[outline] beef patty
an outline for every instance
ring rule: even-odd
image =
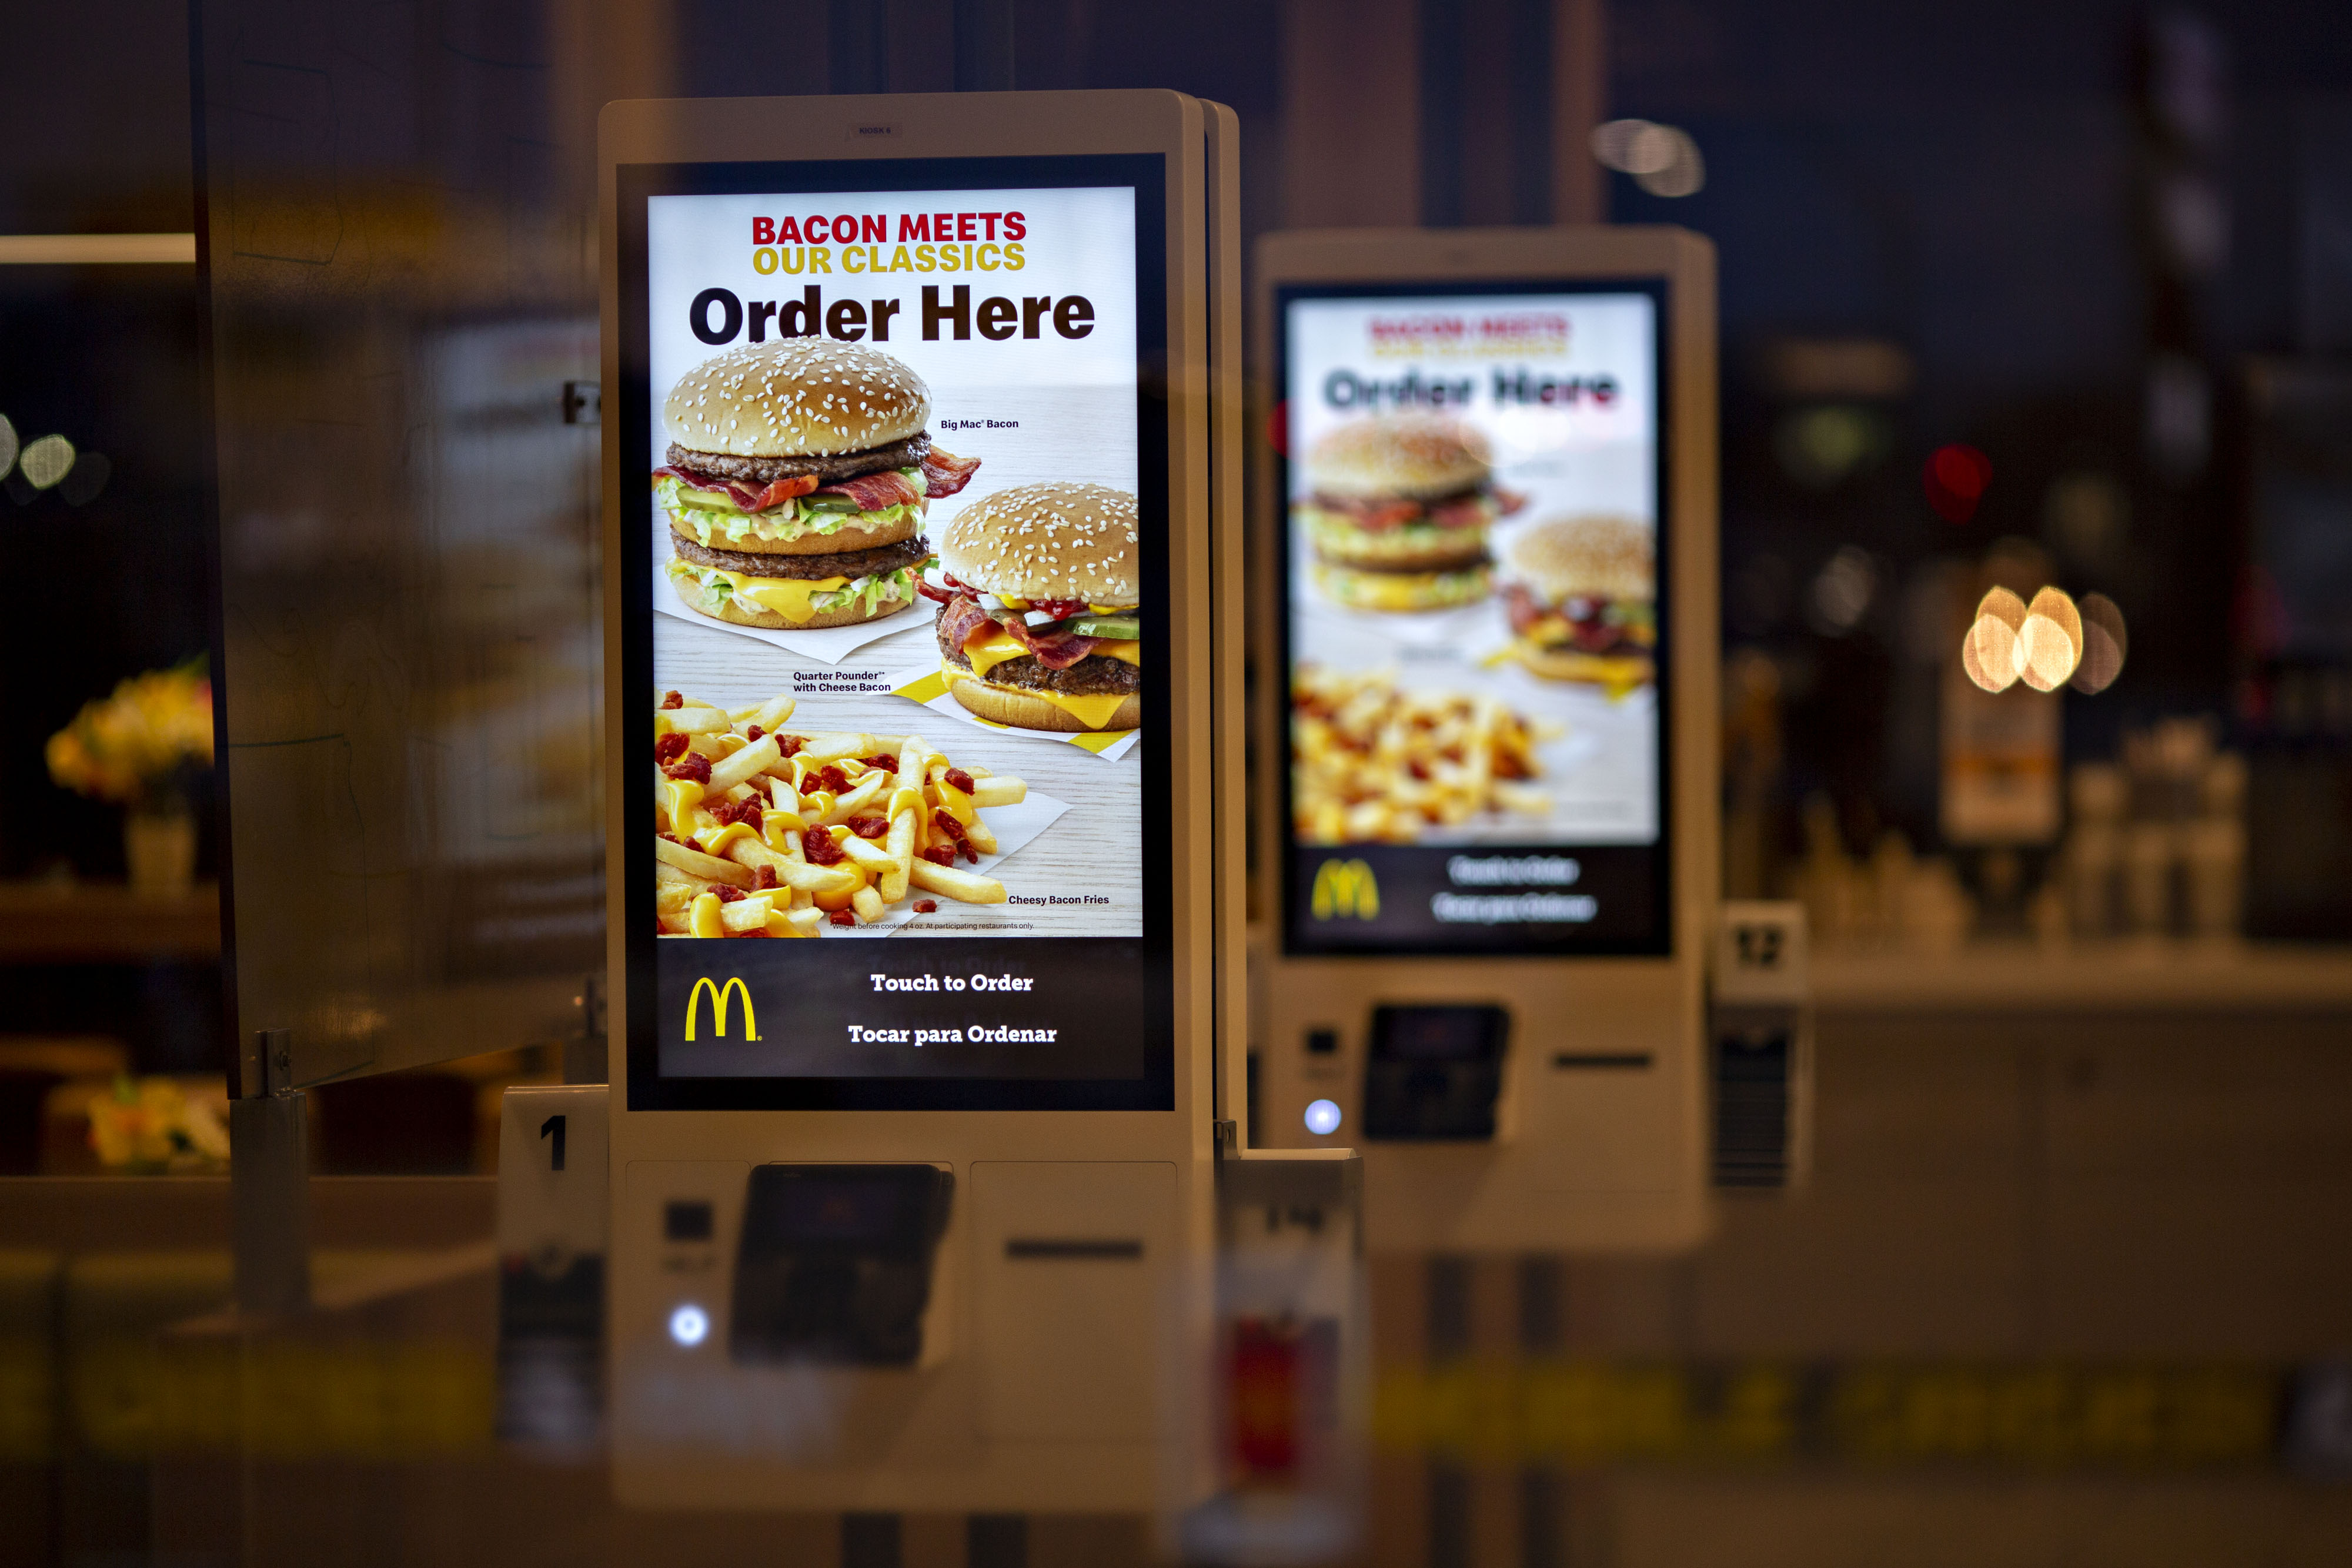
[[[1139,694],[1141,670],[1135,664],[1091,653],[1065,669],[1054,669],[1039,663],[1034,656],[1024,656],[992,664],[984,677],[988,683],[1003,686],[1048,691],[1073,696]],[[971,664],[960,642],[951,643],[948,635],[958,619],[943,613],[935,625],[943,659],[968,671]],[[972,623],[966,620],[961,623],[967,628]]]
[[[931,445],[927,431],[883,446],[842,455],[766,457],[740,456],[694,451],[673,443],[667,448],[665,462],[670,466],[735,482],[765,484],[804,475],[816,475],[822,486],[865,475],[919,465]]]
[[[919,536],[888,545],[860,550],[805,555],[751,553],[710,549],[672,528],[672,545],[678,557],[697,564],[771,579],[820,580],[836,576],[855,578],[870,574],[883,574],[924,561],[931,552],[926,540]]]

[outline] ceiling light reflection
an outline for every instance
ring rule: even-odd
[[[72,469],[76,455],[74,446],[65,436],[54,434],[41,437],[25,445],[18,456],[18,465],[26,480],[37,489],[46,490],[62,481]]]
[[[1995,587],[1979,602],[1972,623],[1962,642],[1963,668],[1973,683],[1990,693],[2003,691],[2018,680],[2022,669],[2020,643],[2028,613],[2023,601],[2007,588]]]
[[[2082,600],[2083,654],[2071,680],[2076,690],[2093,695],[2109,686],[2119,676],[2128,649],[2125,620],[2118,606],[2107,595],[2093,592]]]
[[[2038,591],[2028,609],[2019,640],[2019,677],[2035,691],[2050,692],[2065,684],[2079,664],[2083,635],[2082,620],[2072,599],[2061,590],[2046,586]]]
[[[1704,187],[1706,177],[1704,161],[1694,140],[1680,128],[1637,119],[1623,119],[1606,122],[1594,128],[1589,142],[1595,160],[1606,167],[1632,175],[1648,193],[1675,199],[1692,195]]]

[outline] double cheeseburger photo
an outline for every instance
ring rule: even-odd
[[[1350,609],[1413,612],[1475,602],[1489,592],[1488,531],[1496,521],[1523,503],[1495,489],[1486,443],[1474,428],[1458,420],[1433,413],[1406,413],[1368,417],[1339,425],[1316,442],[1305,461],[1309,494],[1293,504],[1294,523],[1306,533],[1315,553],[1314,580],[1327,598]]]
[[[985,720],[1026,729],[1076,734],[1134,729],[1141,720],[1138,498],[1125,492],[1089,483],[1042,483],[1010,487],[968,504],[940,530],[937,583],[926,583],[924,592],[944,601],[935,627],[949,690],[961,706]]]
[[[927,433],[931,397],[923,381],[896,358],[865,345],[811,337],[742,346],[707,361],[678,379],[663,409],[671,442],[654,478],[675,553],[666,570],[682,602],[696,612],[735,625],[808,631],[874,621],[911,608],[930,551],[920,532],[929,502],[961,491],[978,464],[935,448]]]
[[[1615,696],[1653,682],[1656,638],[1654,542],[1651,528],[1626,517],[1587,515],[1546,519],[1529,526],[1509,543],[1503,600],[1515,638],[1510,653],[1532,674],[1549,679],[1600,685]]]

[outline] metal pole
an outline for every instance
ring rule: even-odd
[[[260,1030],[252,1038],[240,1065],[240,1097],[231,1103],[232,1221],[236,1303],[242,1314],[279,1318],[303,1312],[310,1303],[310,1213],[307,1161],[307,1100],[290,1087],[291,1031]]]
[[[955,89],[960,91],[1010,91],[1014,89],[1015,64],[1013,9],[1012,0],[954,0]]]
[[[832,0],[829,10],[829,90],[835,94],[878,94],[888,90],[887,8],[883,0]]]

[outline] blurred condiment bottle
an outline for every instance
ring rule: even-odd
[[[2121,862],[2123,821],[2128,807],[2128,786],[2122,770],[2112,763],[2082,763],[2072,770],[2069,793],[2073,819],[2063,860],[2067,905],[2074,936],[2088,938],[2105,937],[2116,929],[2118,873]]]
[[[2167,719],[2146,730],[2125,733],[2122,765],[2085,762],[2072,769],[2069,790],[2071,819],[2063,862],[2071,925],[2078,937],[2114,936],[2229,937],[2241,929],[2245,874],[2247,769],[2242,757],[2216,749],[2218,726],[2209,717]]]

